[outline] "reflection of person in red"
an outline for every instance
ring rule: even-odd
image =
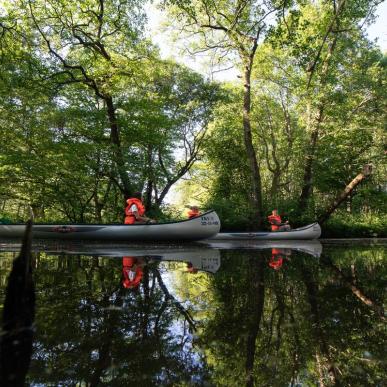
[[[144,263],[141,258],[138,258],[129,256],[125,256],[122,261],[123,269],[123,277],[122,284],[124,288],[130,289],[134,289],[138,287],[143,277],[143,269]]]
[[[194,267],[192,263],[190,262],[188,262],[187,265],[187,272],[191,273],[192,274],[196,274],[198,271],[198,269]]]
[[[288,260],[288,258],[291,254],[291,250],[287,249],[282,249],[272,248],[272,255],[269,262],[269,265],[272,269],[277,270],[281,269],[282,266],[284,262],[284,260]]]

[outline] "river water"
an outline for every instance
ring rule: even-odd
[[[35,308],[25,309],[33,322],[33,329],[18,350],[24,362],[15,366],[15,379],[25,373],[26,384],[33,386],[154,386],[318,386],[340,385],[347,386],[382,386],[385,380],[385,340],[386,330],[384,309],[386,277],[387,241],[325,240],[321,241],[234,243],[218,242],[181,245],[137,245],[36,243],[33,247],[33,272],[26,290],[35,294]],[[4,303],[8,278],[20,247],[18,243],[0,242],[0,306]]]

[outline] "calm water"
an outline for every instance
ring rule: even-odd
[[[387,257],[385,244],[360,245],[351,241],[339,244],[314,242],[242,244],[192,244],[183,246],[87,245],[40,244],[34,246],[33,259],[36,302],[31,357],[26,347],[25,356],[31,360],[26,378],[28,384],[38,386],[92,385],[125,386],[192,386],[291,386],[341,385],[346,386],[382,386],[385,379],[385,317],[383,308]],[[0,241],[0,306],[4,302],[7,279],[20,246]]]

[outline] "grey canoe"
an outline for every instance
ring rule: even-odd
[[[199,216],[191,219],[164,223],[126,225],[120,224],[33,224],[33,238],[40,239],[81,240],[145,241],[194,241],[209,238],[217,234],[220,229],[220,221],[218,216],[215,211],[209,211]],[[21,238],[25,230],[25,224],[0,224],[0,238]]]
[[[192,264],[192,267],[198,270],[214,273],[220,268],[221,263],[220,250],[208,248],[200,245],[195,247],[193,244],[185,245],[157,245],[112,243],[107,242],[101,243],[94,241],[88,243],[69,241],[53,241],[41,241],[45,243],[34,242],[32,248],[32,252],[44,252],[50,255],[71,255],[94,256],[117,258],[121,258],[126,256],[135,257],[145,257],[151,260],[166,262],[166,267],[172,270],[177,263],[184,262]],[[18,253],[21,247],[21,243],[0,243],[0,252],[9,252]]]
[[[223,250],[263,250],[280,249],[306,253],[315,257],[320,257],[323,249],[321,242],[318,240],[256,240],[252,239],[248,240],[244,239],[231,240],[213,239],[208,239],[197,242],[211,248]]]
[[[32,249],[33,252],[45,252],[54,255],[64,254],[69,255],[86,255],[110,257],[121,257],[126,256],[141,257],[145,256],[159,258],[163,260],[190,261],[198,261],[203,260],[204,263],[198,266],[202,268],[220,260],[220,250],[260,250],[283,249],[301,252],[317,257],[321,256],[322,250],[322,245],[319,240],[280,240],[276,241],[266,240],[220,240],[204,239],[196,243],[189,244],[137,243],[133,242],[85,241],[37,240],[33,242]],[[8,240],[3,243],[0,239],[0,252],[18,252],[21,247],[20,240]]]
[[[300,228],[293,229],[289,231],[265,232],[245,232],[223,233],[219,233],[209,239],[213,240],[305,240],[318,239],[321,234],[321,228],[318,223],[314,223]]]

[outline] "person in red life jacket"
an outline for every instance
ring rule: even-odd
[[[272,248],[272,255],[269,262],[269,266],[273,269],[275,270],[279,270],[282,266],[284,262],[284,260],[289,260],[288,256],[292,255],[291,254],[291,250],[287,249],[280,249]]]
[[[122,271],[123,276],[122,283],[123,287],[127,289],[136,289],[139,285],[143,277],[143,267],[144,263],[139,260],[138,258],[129,256],[124,256],[122,263],[123,268]]]
[[[200,215],[201,215],[201,214],[198,207],[196,206],[186,206],[190,209],[189,210],[187,214],[189,219],[196,217]]]
[[[145,216],[145,207],[142,202],[141,192],[135,192],[131,198],[127,199],[127,206],[125,209],[125,224],[133,224],[138,223],[142,224],[149,223],[154,223],[155,221]]]
[[[194,267],[192,263],[191,262],[187,262],[187,272],[192,274],[196,274],[198,271],[198,269]]]
[[[283,223],[281,217],[278,213],[278,209],[272,209],[272,214],[268,216],[268,220],[271,225],[271,231],[289,231],[291,228],[288,222],[289,221],[287,221]]]

